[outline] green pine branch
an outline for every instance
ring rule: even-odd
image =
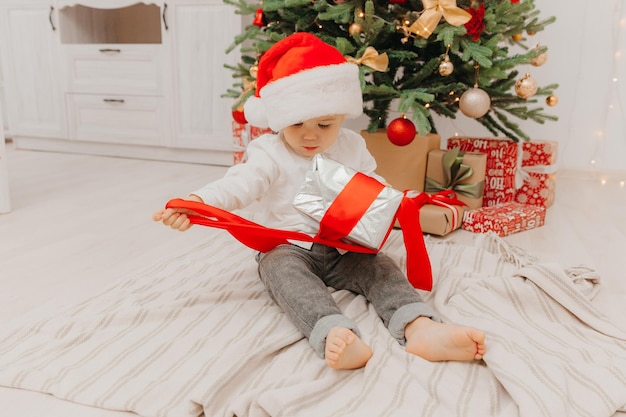
[[[524,0],[516,3],[500,0],[482,0],[485,8],[484,29],[476,41],[469,37],[464,26],[452,26],[443,18],[430,37],[425,39],[406,32],[400,28],[410,26],[422,13],[424,4],[419,0],[408,0],[403,4],[391,4],[385,0],[349,0],[337,3],[333,0],[263,0],[263,10],[267,24],[264,28],[248,25],[227,49],[230,54],[237,49],[241,55],[240,64],[229,67],[233,74],[234,82],[224,95],[239,100],[243,86],[242,77],[250,78],[249,70],[261,54],[277,41],[297,31],[306,31],[337,47],[345,56],[360,57],[368,45],[389,56],[389,66],[387,72],[378,72],[364,65],[359,68],[363,90],[364,112],[369,119],[368,130],[372,131],[386,126],[387,119],[392,111],[406,112],[421,133],[437,130],[432,118],[433,113],[454,119],[458,113],[458,99],[463,92],[473,87],[475,82],[490,95],[492,105],[488,114],[476,120],[495,135],[504,134],[516,140],[528,139],[513,119],[543,123],[557,119],[538,106],[529,107],[537,102],[536,98],[521,99],[514,92],[515,81],[519,78],[520,66],[524,72],[532,59],[547,51],[547,46],[527,46],[530,37],[555,21],[554,17],[542,18],[534,0]],[[253,15],[259,6],[256,2],[248,3],[244,0],[223,0],[239,15]],[[438,68],[446,51],[454,67],[453,73],[446,77],[439,75]],[[539,86],[537,97],[553,94],[558,85]],[[457,0],[457,6],[466,9],[477,6],[475,0]],[[511,45],[521,46],[526,51],[511,54]],[[360,30],[350,33],[352,23],[359,25]],[[514,35],[521,35],[522,39],[514,40]]]

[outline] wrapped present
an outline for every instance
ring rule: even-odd
[[[451,232],[460,228],[462,223],[463,215],[465,208],[462,206],[456,206],[446,207],[428,204],[421,207],[419,215],[421,228],[423,233],[436,235],[439,236],[446,236]]]
[[[500,236],[504,236],[542,226],[545,221],[546,207],[526,205],[515,202],[509,202],[487,207],[465,211],[462,225],[462,229],[477,233],[484,233],[490,231],[494,232]]]
[[[486,154],[486,163],[485,184],[483,198],[483,206],[491,206],[502,203],[513,201],[516,193],[515,184],[515,179],[517,167],[518,149],[518,144],[507,138],[482,138],[452,137],[448,139],[447,146],[448,149],[458,148],[462,151],[467,152],[478,152]]]
[[[407,195],[420,201],[419,220],[421,231],[426,234],[430,234],[440,236],[444,236],[461,227],[464,212],[467,208],[467,204],[458,199],[456,193],[451,190],[445,190],[432,194],[413,191],[407,193]],[[393,227],[402,228],[398,221]]]
[[[245,150],[250,141],[266,133],[272,133],[271,129],[267,128],[261,128],[244,123],[240,123],[236,121],[232,121],[232,128],[234,145],[233,156],[233,164],[245,162],[246,158]]]
[[[402,232],[406,250],[406,266],[408,280],[414,287],[427,290],[432,289],[432,273],[427,251],[419,223],[419,209],[426,201],[426,193],[419,193],[414,197],[409,197],[404,193],[383,184],[373,177],[353,170],[333,160],[324,157],[318,154],[313,157],[311,169],[307,172],[305,180],[293,202],[295,208],[302,212],[318,231],[315,238],[317,242],[352,242],[377,252],[383,246],[397,219],[402,226]]]
[[[245,149],[249,141],[247,123],[240,123],[236,121],[232,121],[232,128],[234,145],[233,156],[233,163],[237,164],[245,161]]]
[[[308,172],[304,182],[294,200],[294,206],[309,219],[314,227],[319,227],[321,236],[330,239],[345,239],[373,249],[380,249],[395,222],[396,215],[404,194],[393,188],[382,184],[374,178],[355,171],[331,159],[325,158],[318,154],[313,159],[313,166]]]
[[[470,208],[482,208],[486,167],[486,154],[476,152],[460,152],[458,147],[447,151],[439,149],[429,152],[426,172],[425,191],[431,193],[447,190],[455,191],[457,198],[465,203]]]
[[[401,191],[409,190],[424,191],[424,183],[428,153],[432,150],[441,148],[441,140],[439,135],[431,134],[424,136],[417,135],[412,142],[404,146],[394,145],[388,138],[385,130],[380,130],[373,133],[365,131],[360,132],[366,141],[366,146],[377,162],[376,173],[385,179],[388,184]]]
[[[550,207],[554,203],[556,184],[556,167],[558,143],[555,141],[534,141],[520,143],[521,153],[520,163],[517,168],[516,185],[517,189],[514,200],[519,203],[546,207]]]

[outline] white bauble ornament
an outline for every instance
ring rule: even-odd
[[[483,90],[477,87],[475,87],[464,92],[460,98],[459,107],[462,113],[468,117],[475,118],[479,118],[485,115],[490,110],[491,102],[489,95]]]

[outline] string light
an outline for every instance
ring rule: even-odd
[[[623,66],[622,60],[624,56],[624,51],[623,49],[626,45],[620,44],[624,38],[624,29],[626,29],[626,17],[624,14],[624,2],[620,0],[613,0],[613,15],[615,18],[611,38],[612,58],[613,64],[607,80],[607,107],[609,111],[605,112],[601,126],[595,130],[594,134],[595,138],[595,149],[591,156],[589,164],[592,169],[599,168],[605,168],[611,163],[603,161],[604,155],[609,154],[613,156],[608,148],[607,140],[617,140],[624,135],[624,107],[621,101],[621,88],[618,84],[620,80],[621,73]],[[598,177],[597,178],[602,186],[612,182],[618,184],[622,190],[626,181],[623,174]]]

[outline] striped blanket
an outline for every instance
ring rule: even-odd
[[[486,330],[488,349],[483,361],[472,363],[432,363],[406,353],[390,336],[373,309],[363,298],[341,290],[332,293],[342,309],[359,323],[365,341],[371,346],[375,354],[365,368],[353,371],[339,371],[328,368],[269,297],[257,277],[253,253],[225,233],[208,229],[210,239],[200,247],[124,278],[103,293],[57,315],[36,321],[4,323],[0,328],[0,385],[48,393],[63,399],[107,409],[128,410],[147,417],[237,416],[241,417],[402,416],[607,417],[626,406],[626,336],[589,303],[598,279],[592,270],[580,267],[565,270],[555,264],[541,263],[492,235],[478,235],[470,245],[428,241],[427,245],[433,268],[434,291],[423,296],[447,321],[474,326]],[[394,230],[385,249],[404,265],[401,237]]]

